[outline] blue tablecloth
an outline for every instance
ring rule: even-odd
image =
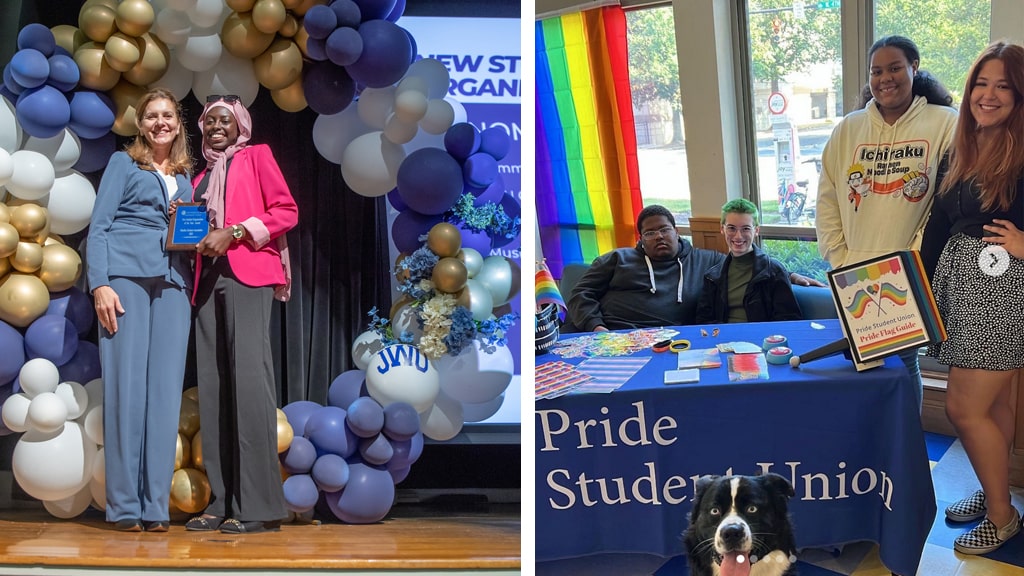
[[[574,394],[536,402],[536,559],[540,561],[611,552],[647,553],[669,557],[683,553],[681,535],[686,527],[696,477],[707,474],[755,474],[763,470],[779,473],[793,482],[796,494],[789,502],[798,548],[821,547],[859,541],[879,542],[881,561],[895,574],[914,575],[936,510],[926,448],[911,380],[899,358],[889,357],[884,366],[859,373],[842,355],[824,358],[799,367],[769,365],[769,380],[729,382],[724,353],[722,368],[700,370],[700,383],[663,385],[663,371],[675,368],[676,354],[645,352],[652,359],[626,384],[611,394]],[[826,329],[814,329],[809,321],[721,325],[718,338],[700,336],[698,327],[676,328],[696,348],[709,348],[720,342],[746,341],[760,345],[765,336],[785,334],[797,355],[842,337],[837,320],[819,321]],[[549,353],[536,358],[537,365],[562,358]],[[583,359],[565,359],[576,365]]]

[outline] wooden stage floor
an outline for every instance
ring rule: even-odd
[[[398,504],[384,520],[374,525],[348,525],[333,521],[318,525],[285,524],[280,532],[234,536],[186,531],[181,521],[172,525],[168,533],[124,533],[113,530],[99,511],[91,510],[75,520],[58,520],[41,508],[0,510],[0,575],[156,574],[295,574],[324,572],[373,575],[484,574],[520,574],[520,505],[494,504],[445,510],[435,506]]]

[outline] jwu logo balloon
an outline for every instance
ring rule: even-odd
[[[408,344],[396,344],[383,349],[375,354],[367,367],[366,382],[368,394],[384,407],[395,402],[405,402],[413,406],[417,412],[423,412],[432,406],[440,390],[439,373],[431,361],[416,347]]]
[[[410,345],[394,345],[383,350],[378,353],[378,358],[376,362],[376,370],[381,374],[386,374],[392,369],[410,365],[422,373],[426,373],[430,367],[427,357],[420,352],[418,348]]]

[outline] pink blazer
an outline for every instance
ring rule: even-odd
[[[277,240],[297,224],[297,206],[269,147],[265,144],[249,145],[234,154],[227,175],[225,197],[224,228],[240,224],[250,233],[247,241],[234,243],[226,253],[232,270],[239,280],[248,286],[285,286],[286,279]],[[206,173],[206,169],[194,178],[193,185],[198,185]]]

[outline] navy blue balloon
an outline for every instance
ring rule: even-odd
[[[395,7],[396,0],[354,0],[360,9],[363,22],[372,20],[385,19]]]
[[[495,126],[486,129],[481,132],[481,140],[480,151],[488,154],[496,160],[500,160],[506,156],[510,148],[511,142],[509,135],[503,128]]]
[[[485,188],[491,185],[497,176],[498,172],[498,167],[497,162],[491,155],[481,152],[479,152],[468,157],[463,164],[463,178],[466,185],[478,188]]]
[[[408,206],[403,202],[399,193],[397,187],[387,194],[387,198],[393,208],[397,211],[401,212],[407,210]]]
[[[371,397],[365,396],[356,399],[347,409],[347,423],[350,429],[358,436],[362,438],[370,438],[380,433],[384,426],[385,417],[383,407]]]
[[[414,436],[406,440],[395,440],[391,443],[393,450],[392,458],[387,462],[387,468],[393,470],[411,466],[422,455],[424,438],[421,432],[417,432]]]
[[[321,405],[315,402],[303,400],[292,402],[284,406],[282,410],[285,414],[295,436],[300,436],[304,435],[306,424],[309,418],[313,413],[321,408]]]
[[[25,350],[29,359],[42,358],[50,361],[58,367],[70,361],[77,351],[79,342],[77,331],[75,327],[68,319],[63,316],[45,314],[40,316],[30,324],[25,333]]]
[[[24,341],[22,334],[17,330],[5,322],[0,321],[0,383],[8,383],[16,378],[25,362]]]
[[[386,435],[393,440],[403,441],[412,438],[420,429],[420,423],[419,416],[414,407],[407,403],[403,402],[394,402],[384,408],[384,423],[383,430]]]
[[[397,0],[394,7],[391,11],[385,18],[387,20],[392,22],[396,22],[404,13],[406,6],[406,0]]]
[[[392,470],[389,467],[388,472],[391,474],[393,481],[396,485],[406,479],[411,470],[411,467],[406,467]]]
[[[403,29],[395,24],[382,19],[364,21],[358,29],[363,41],[363,50],[360,58],[346,68],[353,80],[374,88],[382,88],[395,84],[405,75],[411,62],[413,52],[409,37]],[[366,17],[365,7],[362,14]]]
[[[371,464],[380,465],[385,465],[392,457],[394,452],[392,446],[384,434],[378,434],[371,438],[364,438],[359,441],[359,450],[363,460]]]
[[[17,95],[9,90],[5,84],[0,83],[0,96],[2,96],[9,102],[13,105],[16,104],[17,99]]]
[[[315,5],[308,10],[303,20],[303,26],[306,30],[310,39],[325,40],[338,26],[337,16],[334,11],[329,7],[325,5]]]
[[[353,369],[340,374],[334,379],[329,387],[328,396],[328,403],[329,405],[348,410],[350,405],[360,396],[362,391],[365,387],[365,371],[358,369]]]
[[[319,492],[316,485],[310,475],[306,474],[297,474],[286,479],[283,484],[283,489],[286,506],[291,512],[302,513],[308,511],[314,508],[319,498]]]
[[[332,453],[345,457],[354,452],[355,448],[349,440],[349,436],[346,432],[345,422],[347,414],[345,410],[334,406],[326,406],[320,408],[312,413],[306,423],[304,431],[304,436],[311,441],[317,450],[317,454]]]
[[[399,213],[392,224],[391,232],[393,242],[400,253],[410,254],[422,246],[424,242],[419,237],[427,234],[434,225],[443,221],[442,215],[427,215],[419,213],[411,209]]]
[[[339,27],[343,27],[357,28],[362,21],[362,13],[360,8],[356,3],[351,0],[334,0],[330,5],[331,10],[335,13]]]
[[[321,39],[307,38],[306,52],[308,57],[312,60],[319,62],[323,62],[329,60],[326,51],[326,39]]]
[[[327,39],[325,48],[328,59],[335,64],[339,66],[349,66],[358,60],[362,54],[364,48],[362,38],[357,30],[353,28],[343,27],[339,27],[331,33]]]
[[[73,54],[66,49],[58,45],[55,46],[54,55],[61,55],[68,56],[73,58]]]
[[[411,55],[410,65],[415,62],[418,58],[418,47],[414,36],[406,29],[404,29],[409,39],[411,47]]]
[[[45,83],[49,74],[49,63],[46,56],[34,49],[23,49],[15,53],[10,62],[12,79],[25,89],[39,87]]]
[[[80,289],[74,286],[66,290],[50,294],[50,303],[45,314],[62,316],[68,318],[75,327],[79,336],[84,336],[91,331],[95,317],[89,297]]]
[[[17,39],[17,46],[19,50],[24,49],[32,49],[41,53],[45,57],[53,56],[56,46],[55,38],[49,28],[44,25],[37,23],[33,23],[25,26],[19,33]]]
[[[291,474],[304,474],[309,473],[317,458],[316,447],[306,438],[301,436],[295,435],[288,449],[278,457],[285,470]]]
[[[81,139],[99,139],[110,132],[115,120],[116,107],[111,98],[104,93],[92,91],[81,90],[74,93],[70,101],[70,119],[68,125]]]
[[[467,122],[453,124],[446,132],[444,138],[444,145],[449,154],[461,162],[473,154],[479,151],[481,139],[480,134],[476,127]]]
[[[107,132],[105,135],[95,139],[80,138],[81,148],[80,156],[73,169],[83,173],[88,173],[103,170],[116,150],[116,135],[112,132]]]
[[[460,228],[459,230],[462,242],[461,243],[462,248],[471,248],[477,251],[485,258],[489,256],[492,249],[492,240],[485,231],[474,231],[468,228]]]
[[[315,62],[304,68],[303,80],[303,87],[307,102],[311,109],[318,114],[327,115],[337,114],[346,108],[353,100],[355,87],[352,79],[345,68],[337,66],[329,61]]]
[[[461,194],[463,187],[463,179],[461,166],[450,154],[437,148],[423,148],[413,152],[406,157],[400,166],[397,175],[398,190],[404,202],[412,209],[423,214],[441,214],[450,209]]]
[[[55,54],[49,58],[49,66],[50,72],[48,78],[47,83],[63,92],[68,92],[74,89],[80,79],[80,72],[78,66],[70,56]]]
[[[85,340],[78,340],[77,351],[70,360],[58,368],[59,375],[61,381],[71,381],[83,384],[102,376],[98,346],[92,342]]]
[[[495,177],[493,182],[487,187],[482,189],[476,188],[468,189],[475,196],[473,205],[477,207],[483,206],[488,202],[496,204],[500,203],[505,191],[504,182],[499,172]]]
[[[344,488],[348,481],[350,473],[348,464],[344,459],[337,455],[333,454],[326,454],[319,457],[314,464],[311,473],[312,478],[318,488],[325,492],[335,492]]]
[[[393,480],[386,469],[362,462],[354,463],[350,462],[350,479],[345,489],[335,493],[325,493],[325,499],[331,511],[338,519],[351,524],[367,524],[377,522],[385,517],[394,502],[395,491]]]
[[[40,87],[27,90],[20,95],[16,104],[16,116],[24,131],[30,135],[40,138],[50,138],[62,132],[68,125],[70,118],[70,107],[67,99],[62,92],[51,86],[45,85]]]
[[[4,87],[10,94],[14,95],[14,98],[7,97],[11,102],[16,102],[17,98],[25,89],[25,88],[16,82],[12,74],[10,62],[3,68],[3,75]]]

